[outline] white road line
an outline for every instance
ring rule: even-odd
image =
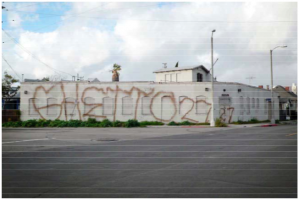
[[[24,140],[18,141],[6,142],[2,142],[2,144],[14,143],[25,142],[33,141],[44,140],[49,140],[49,138],[41,138],[43,139],[38,139]]]

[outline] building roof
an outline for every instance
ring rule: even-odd
[[[35,79],[25,79],[24,82],[46,82],[46,80],[42,79],[43,80]]]
[[[159,73],[173,71],[177,71],[188,70],[192,70],[200,68],[202,69],[207,73],[209,73],[209,69],[208,71],[203,65],[198,65],[200,66],[186,67],[181,67],[169,68],[165,68],[158,70],[157,70],[152,73]]]
[[[96,78],[95,78],[90,82],[101,82]]]
[[[294,92],[288,91],[285,89],[286,88],[280,85],[276,86],[273,88],[274,93],[275,92],[280,93],[280,95],[282,95],[284,97],[290,96],[291,97],[297,98],[297,96]]]

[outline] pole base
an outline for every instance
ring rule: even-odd
[[[214,127],[215,126],[215,122],[213,118],[211,121],[210,119],[210,126]]]

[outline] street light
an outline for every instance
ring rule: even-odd
[[[213,67],[214,63],[213,58],[213,33],[217,31],[215,30],[216,29],[212,30],[211,41],[211,66],[212,74],[211,78],[212,94],[211,110],[211,113],[210,126],[215,126],[214,115],[214,76]]]
[[[271,105],[272,109],[271,118],[271,124],[275,124],[274,109],[273,91],[273,67],[272,54],[275,49],[280,48],[285,48],[288,46],[286,45],[282,46],[278,46],[276,47],[272,50],[270,50],[270,55],[271,71]]]

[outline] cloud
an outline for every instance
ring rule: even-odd
[[[81,76],[110,81],[112,76],[108,69],[116,62],[122,66],[121,77],[122,81],[147,80],[154,80],[153,71],[162,67],[162,63],[167,63],[170,68],[179,60],[181,66],[203,65],[210,69],[210,46],[211,30],[216,29],[214,36],[214,60],[219,59],[215,67],[215,73],[218,81],[232,81],[248,83],[246,77],[253,76],[257,77],[251,83],[256,85],[269,84],[269,50],[278,45],[287,44],[289,48],[276,50],[273,58],[275,69],[276,84],[289,85],[293,82],[297,81],[297,77],[292,75],[289,79],[282,78],[289,76],[291,72],[297,72],[297,45],[296,24],[288,21],[296,21],[297,17],[296,3],[172,3],[168,4],[148,3],[78,3],[72,3],[71,9],[67,11],[54,31],[46,33],[37,33],[23,30],[19,35],[20,43],[27,48],[42,61],[57,69],[73,74],[80,73]],[[15,57],[15,66],[22,71],[23,66],[30,66],[31,73],[26,70],[27,76],[34,78],[41,78],[47,74],[54,74],[53,70],[48,69],[40,63],[15,46],[11,48],[24,58]],[[259,22],[257,23],[244,23],[244,21]],[[284,21],[286,22],[270,22],[266,21]]]

